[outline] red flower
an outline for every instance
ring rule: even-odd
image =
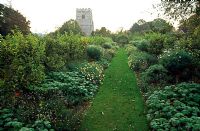
[[[16,97],[19,97],[20,96],[20,92],[18,91],[16,91],[15,94]]]

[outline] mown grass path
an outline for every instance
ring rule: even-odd
[[[133,72],[129,68],[127,62],[127,56],[124,49],[120,49],[111,63],[110,67],[106,70],[103,84],[101,85],[99,93],[96,96],[91,106],[86,113],[82,122],[80,129],[82,131],[139,131],[147,131],[148,129],[147,121],[144,114],[144,103],[142,97],[138,88],[137,88],[135,76]]]

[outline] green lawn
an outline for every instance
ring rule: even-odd
[[[103,85],[101,85],[99,93],[96,96],[91,106],[86,113],[83,119],[80,129],[82,131],[139,131],[148,131],[148,126],[146,118],[144,114],[144,103],[142,97],[138,88],[137,88],[135,76],[133,72],[129,68],[127,62],[127,57],[126,53],[124,49],[120,49],[111,63],[110,67],[106,70]]]

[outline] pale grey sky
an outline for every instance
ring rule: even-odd
[[[76,15],[76,8],[91,8],[93,12],[93,17],[94,25],[95,29],[102,27],[105,27],[114,32],[115,31],[122,27],[125,29],[129,29],[133,23],[140,19],[144,19],[148,21],[156,18],[158,14],[154,10],[152,5],[159,2],[161,0],[12,0],[12,7],[17,10],[24,15],[27,19],[31,21],[31,31],[37,33],[47,33],[53,31],[57,28],[61,26],[64,22],[71,19],[75,19]],[[0,0],[0,3],[8,4],[10,0]],[[153,14],[150,13],[154,12]]]

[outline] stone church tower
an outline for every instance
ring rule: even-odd
[[[92,10],[89,8],[80,8],[76,9],[76,20],[78,23],[82,30],[82,32],[86,33],[84,34],[88,36],[91,35],[91,34],[94,29],[92,14]]]

